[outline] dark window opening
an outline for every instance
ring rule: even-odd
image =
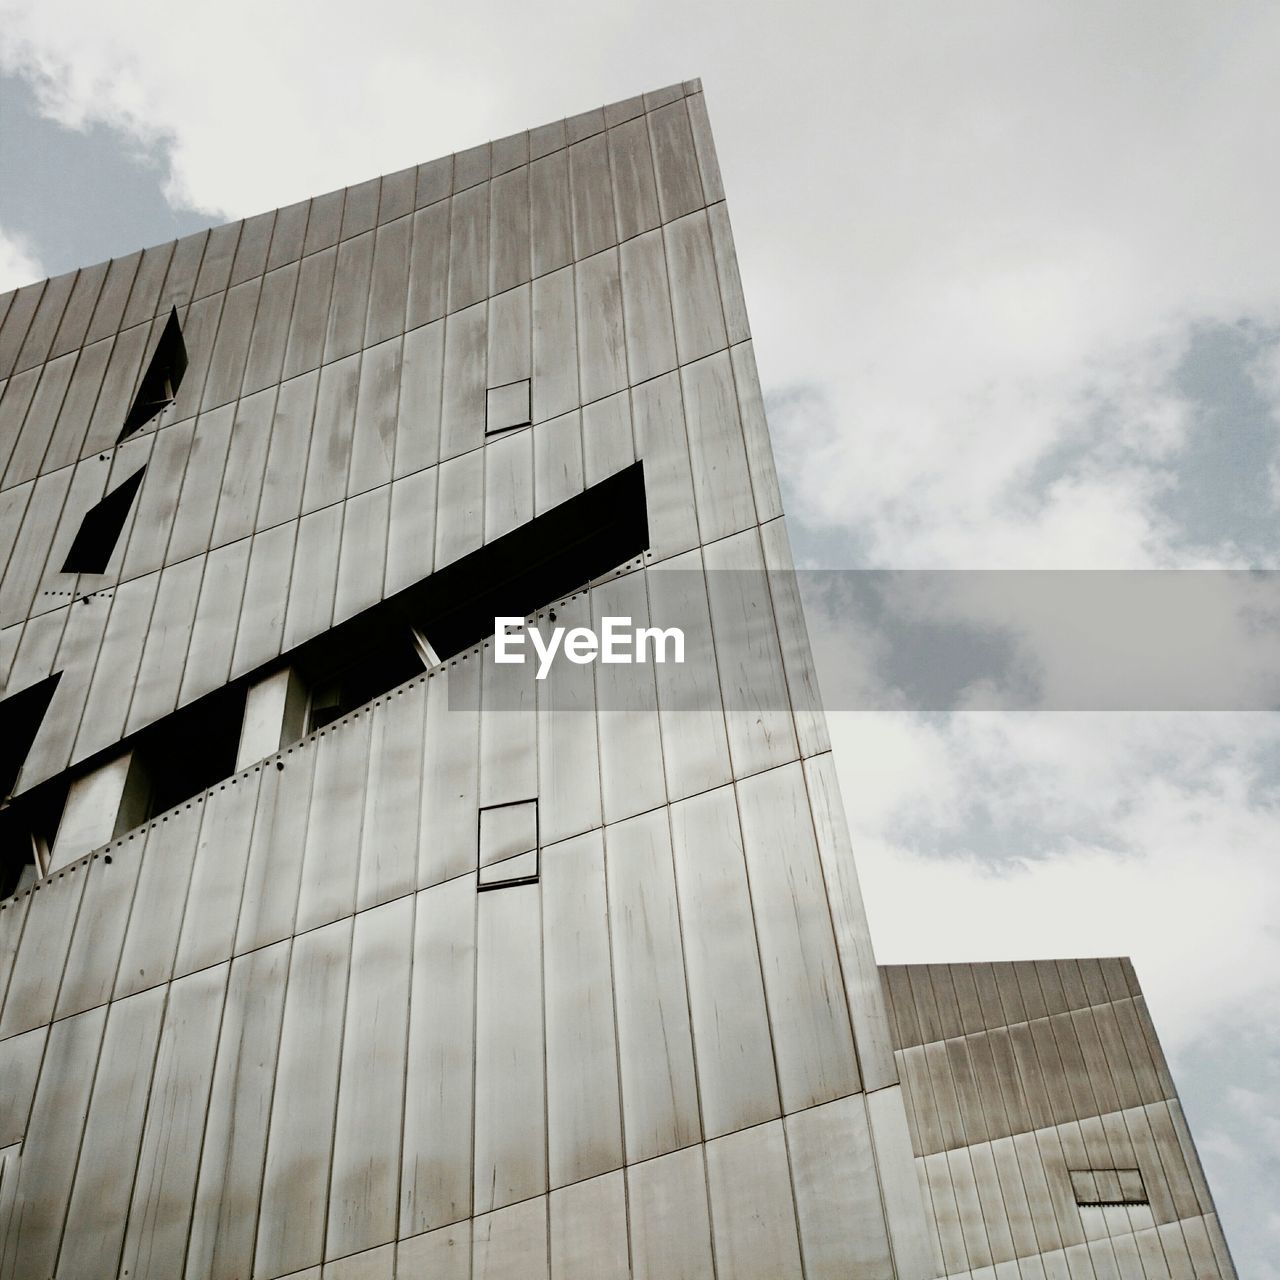
[[[1070,1170],[1070,1178],[1077,1205],[1083,1207],[1144,1206],[1149,1203],[1141,1173],[1137,1168]]]
[[[48,872],[51,852],[65,801],[66,788],[64,784],[61,788],[43,789],[36,803],[25,803],[19,806],[0,808],[0,899],[19,892]]]
[[[181,709],[132,737],[125,745],[134,752],[128,800],[117,821],[116,835],[133,828],[212,787],[234,773],[244,704],[244,688],[235,685]],[[11,895],[47,873],[49,856],[62,818],[70,783],[82,770],[64,773],[14,799],[0,814],[0,898]],[[84,764],[83,772],[94,767],[121,748],[117,746]]]
[[[366,649],[355,661],[346,661],[341,653],[328,654],[318,645],[296,665],[310,689],[308,731],[324,727],[424,671],[426,665],[407,630],[393,629],[380,636],[376,647]]]
[[[494,542],[134,734],[78,766],[87,770],[123,748],[135,751],[152,784],[148,817],[170,809],[234,775],[248,687],[283,663],[293,667],[310,690],[310,730],[320,728],[407,682],[434,662],[444,661],[491,636],[495,616],[526,616],[585,587],[590,582],[638,557],[649,545],[642,463],[638,462]],[[33,841],[55,833],[71,775],[65,772],[16,797],[0,814],[0,896],[10,893],[32,859]],[[56,675],[0,703],[0,782],[9,794],[60,677]],[[502,872],[522,881],[537,877],[537,848],[518,851]]]
[[[61,812],[65,783],[60,794],[56,788],[33,803],[13,807],[7,804],[0,808],[0,897],[7,896],[47,872],[50,850]],[[61,676],[60,671],[0,701],[0,801],[10,796],[27,755],[43,721]]]
[[[144,376],[117,440],[119,442],[143,426],[174,400],[188,364],[188,358],[175,307],[162,332],[158,345]]]
[[[388,601],[406,613],[442,661],[492,635],[496,616],[527,616],[641,554],[649,544],[642,462],[638,462],[463,558]]]
[[[0,701],[0,799],[7,798],[11,793],[23,764],[39,730],[61,677],[62,672],[58,672]]]
[[[138,734],[134,747],[150,783],[149,817],[161,813],[215,785],[235,772],[245,697],[244,687],[233,687],[180,709]]]
[[[105,572],[118,541],[146,469],[145,465],[130,476],[114,490],[107,494],[85,514],[62,568],[63,573],[101,574]]]

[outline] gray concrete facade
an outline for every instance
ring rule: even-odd
[[[875,965],[794,579],[726,206],[700,83],[694,80],[0,297],[0,688],[12,766],[1,830],[8,896],[0,905],[0,1277],[375,1280],[851,1277],[1184,1275],[1079,1261],[1064,1230],[1036,1272],[1021,1254],[961,1257],[935,1191],[937,1158],[979,1142],[938,1146],[929,1127],[903,1002]],[[545,683],[469,636],[457,610],[499,587],[565,626],[620,615],[659,625],[674,582],[712,660],[682,668],[560,666]]]
[[[1009,963],[885,966],[882,971],[916,1163],[941,1275],[997,1280],[1007,1277],[1180,1277],[1195,1280],[1236,1275],[1178,1097],[1131,963],[1116,957]]]

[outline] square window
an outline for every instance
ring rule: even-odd
[[[479,813],[478,840],[478,884],[480,888],[493,888],[512,883],[526,883],[538,877],[537,800],[531,799],[481,809]]]
[[[509,384],[488,388],[486,400],[486,434],[491,434],[531,424],[531,384],[529,379],[523,379]]]

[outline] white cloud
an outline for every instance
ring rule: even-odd
[[[0,294],[43,278],[46,273],[37,258],[33,249],[24,239],[0,228]]]
[[[1280,798],[1265,786],[1268,753],[1280,746],[1280,718],[1274,715],[967,713],[936,723],[905,714],[836,714],[830,718],[857,855],[880,959],[913,962],[1095,954],[1132,956],[1167,1047],[1172,1053],[1219,1021],[1245,1015],[1264,1024],[1280,1017],[1280,934],[1274,924],[1280,913]]]
[[[38,79],[47,111],[71,125],[102,119],[168,149],[172,201],[244,215],[673,80],[701,74],[707,88],[766,388],[798,390],[774,415],[781,465],[806,520],[855,533],[869,563],[897,567],[1135,567],[1235,560],[1231,546],[1187,549],[1161,502],[1195,417],[1172,378],[1198,324],[1280,324],[1280,169],[1280,7],[1258,0],[1222,7],[1189,0],[1067,4],[1003,0],[926,6],[677,4],[428,6],[401,1],[193,5],[177,21],[148,2],[0,1],[0,65]],[[1280,1013],[1263,980],[1279,966],[1276,807],[1250,789],[1276,731],[1267,717],[966,716],[938,726],[903,714],[832,718],[874,928],[884,958],[911,960],[1104,952],[1133,954],[1163,1035],[1176,1050],[1233,1012],[1255,1022]]]
[[[173,200],[243,215],[692,73],[704,76],[730,193],[766,385],[818,384],[830,408],[824,420],[804,419],[804,444],[781,457],[809,518],[864,528],[872,561],[895,566],[1176,564],[1177,531],[1154,508],[1189,415],[1168,378],[1195,322],[1278,318],[1280,175],[1264,159],[1280,149],[1280,10],[1257,0],[1223,11],[1189,1],[1067,6],[1010,0],[911,11],[814,3],[750,10],[731,4],[451,8],[375,0],[363,6],[226,3],[161,21],[146,0],[48,0],[38,7],[0,0],[0,64],[38,80],[47,111],[71,125],[101,119],[168,147]],[[1031,483],[1047,457],[1081,442],[1085,452],[1044,485]]]

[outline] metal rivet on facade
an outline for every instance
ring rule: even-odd
[[[279,760],[275,763],[278,771],[283,771],[284,767],[284,762]]]
[[[103,858],[104,863],[110,864],[112,861],[111,855],[107,854]]]

